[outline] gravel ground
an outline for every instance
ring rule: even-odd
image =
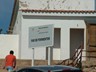
[[[84,67],[83,72],[96,72],[96,69],[94,68],[85,68]]]

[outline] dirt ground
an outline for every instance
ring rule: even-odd
[[[84,67],[83,72],[96,72],[96,68],[92,68],[94,67],[90,68],[85,68]]]
[[[82,68],[83,72],[96,72],[96,61],[95,60],[93,61],[92,60],[88,61],[82,62]],[[17,60],[17,68],[21,68],[27,66],[25,67],[31,66],[31,60]],[[39,61],[41,60],[35,62],[36,65],[42,65],[40,64],[44,65],[43,64],[47,65],[47,61]],[[0,72],[8,72],[4,69],[2,69],[2,65],[3,59],[1,59],[0,62]],[[57,60],[55,63],[55,60],[53,64],[56,64]]]

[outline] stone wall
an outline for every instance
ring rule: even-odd
[[[30,62],[33,60],[29,60],[17,59],[16,65],[17,63],[16,68],[17,69],[18,69],[31,66],[32,63]],[[34,64],[35,66],[40,65],[48,65],[48,61],[46,60],[37,60],[33,61],[36,62]],[[4,60],[5,59],[0,59],[0,72],[5,72],[7,70],[1,69],[3,68]],[[51,65],[56,65],[59,61],[53,61],[52,60]]]
[[[88,61],[83,61],[82,64],[82,68],[84,72],[96,72],[96,60],[86,60]],[[17,63],[16,69],[21,69],[19,68],[27,67],[31,66],[31,60],[25,60],[19,59],[18,58]],[[38,65],[47,65],[48,63],[48,61],[46,60],[35,60],[34,63],[35,61],[35,66]],[[3,65],[4,59],[0,59],[0,72],[8,72],[4,69],[2,69]],[[51,65],[55,65],[59,62],[62,62],[60,61],[52,61]]]

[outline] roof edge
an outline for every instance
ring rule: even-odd
[[[31,9],[20,9],[20,11],[25,12],[56,12],[69,13],[96,13],[96,10],[43,10]]]

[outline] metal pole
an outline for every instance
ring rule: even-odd
[[[48,47],[48,65],[51,65],[51,47]]]
[[[34,66],[34,48],[32,48],[32,66]]]

